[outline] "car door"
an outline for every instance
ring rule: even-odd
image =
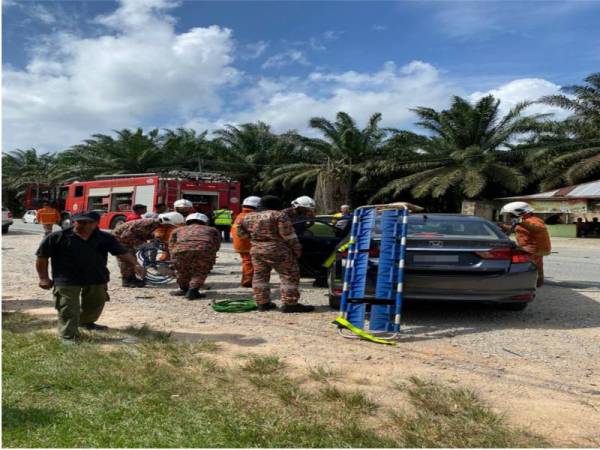
[[[317,278],[326,278],[326,270],[322,265],[334,250],[341,239],[333,226],[325,222],[313,219],[309,221],[300,219],[294,222],[295,228],[302,246],[302,255],[299,261],[302,275]]]

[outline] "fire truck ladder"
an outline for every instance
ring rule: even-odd
[[[344,268],[340,315],[334,323],[338,325],[339,331],[342,336],[350,338],[361,338],[384,344],[393,344],[400,330],[401,314],[403,298],[405,258],[409,210],[421,210],[417,206],[406,203],[395,203],[387,205],[370,205],[357,208],[354,213],[350,237],[348,254]],[[380,227],[381,237],[374,298],[365,296],[371,241],[378,216],[380,216]],[[364,331],[367,313],[367,304],[371,305],[369,324],[370,334]],[[348,330],[354,334],[347,334]]]

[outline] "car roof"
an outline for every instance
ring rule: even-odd
[[[449,221],[471,221],[476,222],[489,221],[483,217],[467,215],[458,214],[436,213],[414,213],[409,215],[409,217],[422,218],[426,217],[429,219],[433,219]],[[293,221],[294,223],[307,221],[318,222],[324,223],[330,225],[330,224],[326,222],[327,218],[322,216],[317,216],[313,217],[296,217]]]
[[[418,213],[416,214],[410,214],[411,217],[416,217],[421,218],[425,217],[433,219],[443,220],[450,221],[487,221],[487,219],[477,216],[466,215],[458,214],[431,213]]]

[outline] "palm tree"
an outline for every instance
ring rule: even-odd
[[[500,101],[489,95],[472,104],[459,97],[454,97],[450,108],[439,112],[431,108],[419,107],[413,110],[420,120],[415,124],[429,131],[430,136],[422,136],[404,131],[398,142],[399,146],[409,153],[404,157],[367,166],[362,177],[388,177],[395,174],[394,179],[378,191],[370,200],[392,200],[407,191],[415,198],[445,198],[452,210],[458,208],[462,199],[491,198],[521,190],[526,184],[525,176],[514,166],[521,153],[509,151],[511,144],[520,134],[538,129],[540,119],[546,115],[523,116],[522,112],[530,104],[525,102],[517,105],[501,118],[499,111]]]
[[[539,134],[532,139],[527,148],[531,149],[528,161],[534,172],[541,181],[541,188],[545,190],[567,184],[574,184],[597,179],[600,174],[600,72],[590,75],[585,79],[586,85],[575,85],[562,88],[563,94],[542,97],[539,102],[573,111],[573,115],[562,122],[554,122],[544,132]]]
[[[203,161],[212,157],[211,144],[207,138],[208,130],[198,134],[195,130],[191,129],[178,128],[177,130],[167,130],[161,139],[161,150],[163,154],[163,160],[162,165],[164,168],[177,169],[188,169],[202,171]]]
[[[294,133],[288,135],[289,139],[297,143],[299,147],[294,154],[296,161],[271,170],[263,183],[266,187],[272,187],[280,183],[287,187],[299,185],[305,188],[315,185],[314,196],[320,213],[335,211],[341,203],[349,203],[353,175],[358,173],[365,162],[378,156],[387,135],[386,130],[379,127],[381,113],[372,114],[365,129],[359,129],[351,116],[344,112],[338,112],[333,123],[322,117],[310,118],[309,125],[323,134],[323,138],[307,138]]]
[[[105,173],[143,173],[160,168],[164,162],[164,156],[160,148],[159,130],[155,129],[144,135],[142,128],[135,131],[124,129],[116,132],[117,138],[102,134],[94,134],[91,139],[86,139],[83,144],[76,145],[65,151],[62,160],[67,169],[65,176],[73,176],[86,178]]]
[[[292,161],[292,156],[290,152],[293,151],[290,141],[273,133],[268,125],[261,121],[254,123],[248,123],[237,126],[229,125],[215,132],[216,139],[212,142],[212,154],[215,168],[223,172],[230,174],[235,177],[242,183],[242,187],[247,195],[260,193],[260,178],[267,167],[275,164]]]
[[[19,210],[21,206],[21,200],[26,190],[29,185],[34,185],[36,197],[38,197],[41,189],[52,188],[56,186],[62,181],[60,172],[57,167],[57,159],[56,155],[48,153],[42,154],[38,154],[36,149],[32,148],[25,150],[18,149],[3,155],[2,160],[2,179],[3,197],[8,199],[7,205],[14,210]]]

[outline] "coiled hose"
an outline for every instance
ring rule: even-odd
[[[257,309],[257,305],[253,299],[240,299],[236,300],[229,300],[215,301],[212,303],[212,307],[216,312],[233,313],[247,312],[252,311]]]

